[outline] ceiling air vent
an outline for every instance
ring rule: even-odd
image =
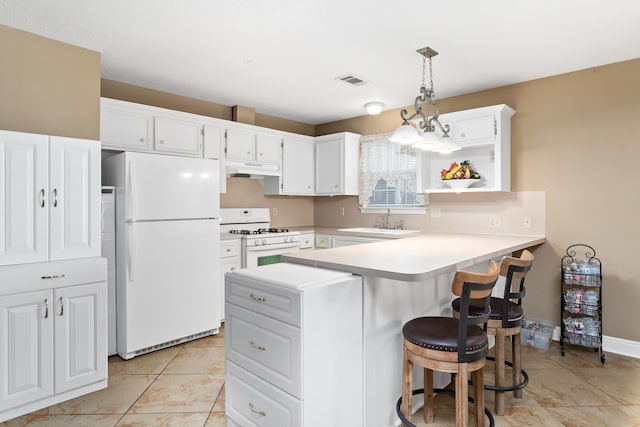
[[[351,85],[358,86],[363,85],[367,83],[366,81],[352,74],[348,74],[338,77],[336,77],[336,80],[339,80],[343,82]]]

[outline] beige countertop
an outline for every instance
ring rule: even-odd
[[[446,233],[422,233],[414,237],[406,237],[378,242],[330,249],[306,250],[283,256],[283,261],[343,271],[365,276],[371,276],[404,281],[420,281],[450,271],[464,268],[523,249],[545,243],[545,236],[460,234]]]

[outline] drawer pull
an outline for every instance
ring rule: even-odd
[[[264,411],[260,411],[256,410],[254,405],[250,401],[249,406],[249,407],[253,413],[254,413],[261,416],[266,416],[266,412]]]
[[[55,275],[41,276],[41,279],[44,280],[55,279],[64,278],[65,276],[65,274],[59,274]]]
[[[257,297],[252,293],[251,292],[250,297],[254,300],[260,302],[266,302],[266,298],[262,297]]]
[[[262,351],[266,351],[266,347],[262,346],[257,346],[253,341],[249,341],[250,345],[255,349]]]

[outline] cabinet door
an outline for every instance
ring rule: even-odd
[[[231,159],[245,161],[251,161],[255,160],[254,145],[255,134],[249,131],[238,129],[228,129],[226,132],[226,158]]]
[[[0,411],[15,407],[53,395],[53,293],[49,290],[25,293],[0,297],[0,382],[1,386]]]
[[[104,148],[111,148],[124,150],[145,151],[151,151],[152,145],[153,119],[151,115],[136,111],[129,111],[109,108],[102,104],[101,109],[100,137]]]
[[[102,380],[107,379],[107,291],[106,282],[56,289],[54,295],[54,322],[56,342],[55,347],[55,392],[59,393]]]
[[[224,128],[218,126],[206,125],[204,127],[203,153],[203,157],[207,159],[220,159],[220,193],[226,193],[226,168],[224,152]]]
[[[275,135],[263,134],[256,134],[256,161],[267,163],[280,163],[280,158],[281,138]]]
[[[497,123],[493,114],[470,118],[457,120],[453,125],[453,135],[455,139],[455,142],[462,146],[467,146],[485,143],[491,143],[495,140],[497,129]]]
[[[49,183],[50,225],[49,232],[50,260],[72,259],[99,256],[101,252],[100,237],[100,199],[101,195],[100,168],[100,142],[96,141],[57,137],[51,137],[50,148],[50,174]]]
[[[283,144],[283,152],[282,157],[283,161],[282,168],[282,191],[286,194],[307,194],[312,195],[314,192],[314,173],[315,169],[314,152],[314,141],[308,141],[284,139]]]
[[[0,131],[0,265],[47,261],[48,257],[47,235],[48,213],[47,185],[48,171],[48,136],[6,131]]]
[[[241,268],[241,264],[240,257],[232,257],[228,258],[223,258],[221,261],[221,320],[225,320],[225,274],[236,270]]]
[[[316,165],[315,172],[316,180],[315,184],[316,188],[316,194],[338,194],[342,191],[343,175],[343,171],[342,167],[344,163],[343,156],[343,143],[342,139],[335,139],[315,143],[315,157]]]
[[[202,127],[199,123],[190,121],[176,119],[155,117],[155,151],[160,152],[187,155],[200,156],[202,152]]]

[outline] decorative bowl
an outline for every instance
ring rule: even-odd
[[[453,189],[460,189],[467,188],[476,183],[480,181],[480,179],[451,179],[449,180],[442,180],[443,183]]]

